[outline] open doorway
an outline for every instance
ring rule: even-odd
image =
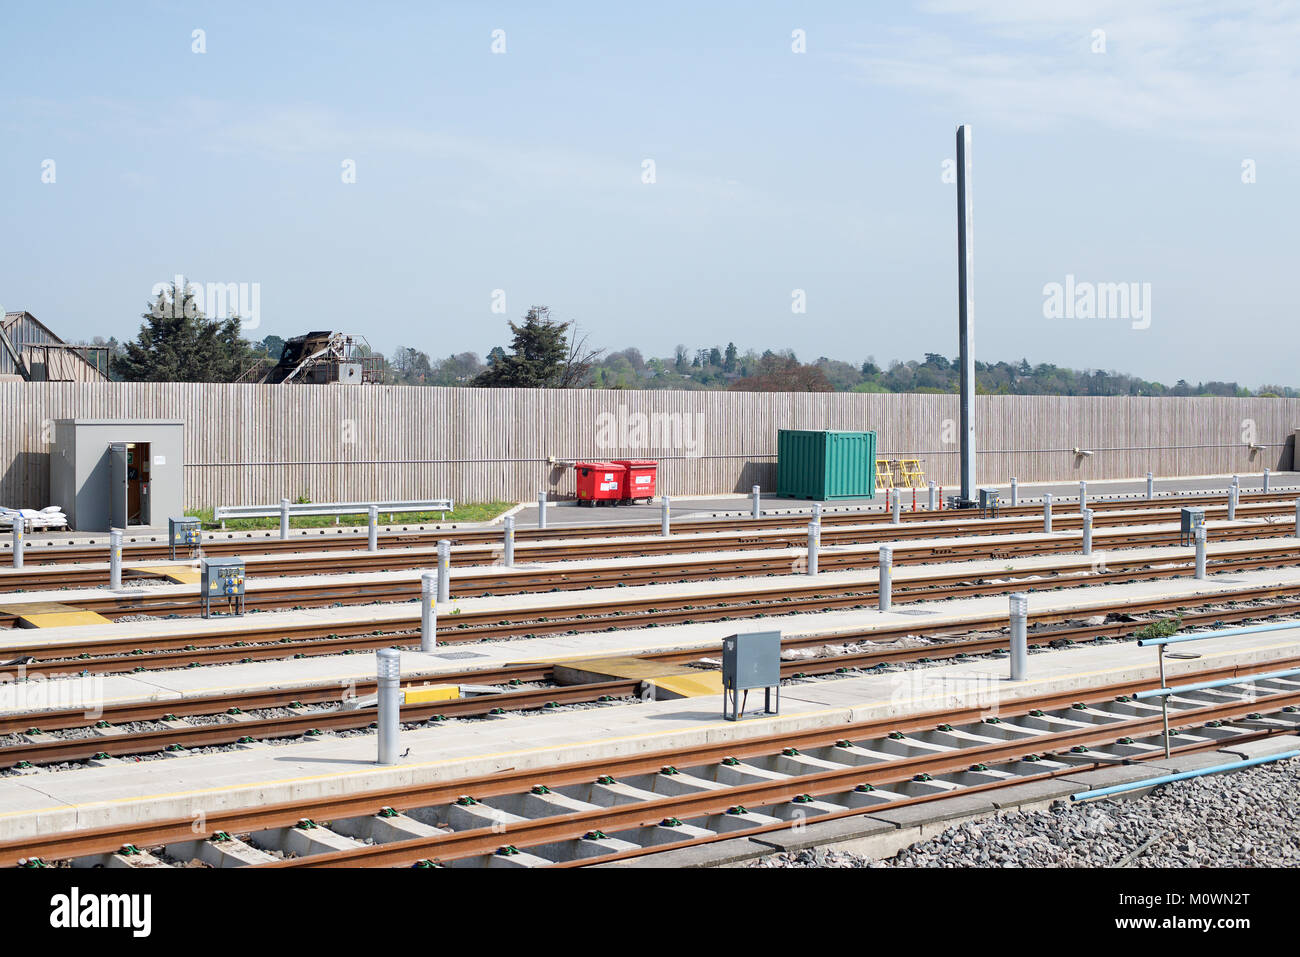
[[[134,525],[151,525],[150,490],[150,478],[151,456],[150,443],[114,443],[110,446],[111,466],[111,518],[113,526],[123,528]]]

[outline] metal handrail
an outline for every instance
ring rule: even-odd
[[[1300,621],[1248,626],[1205,632],[1199,632],[1165,637],[1140,639],[1137,643],[1139,647],[1159,646],[1200,640],[1215,637],[1231,637],[1239,635],[1258,633],[1300,628]]]
[[[1254,674],[1231,678],[1200,682],[1171,687],[1164,687],[1138,692],[1134,695],[1134,699],[1141,700],[1157,697],[1166,697],[1196,691],[1296,676],[1300,674],[1300,668]]]
[[[414,501],[382,501],[339,503],[289,503],[288,509],[290,516],[366,514],[373,505],[378,511],[391,513],[433,511],[446,513],[454,510],[454,501],[450,498]],[[224,521],[228,519],[274,517],[280,516],[283,510],[281,505],[219,506],[214,509],[214,520]]]
[[[1076,802],[1092,800],[1127,791],[1144,789],[1178,781],[1219,773],[1247,768],[1300,756],[1300,750],[1290,750],[1275,754],[1236,761],[1210,767],[1160,776],[1073,794],[1070,795],[1070,800]]]

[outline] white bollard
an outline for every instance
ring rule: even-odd
[[[1019,504],[1018,493],[1018,481],[1017,477],[1012,477],[1010,480],[1010,488],[1011,506],[1016,506]]]
[[[1295,504],[1295,536],[1300,538],[1300,498],[1297,498]]]
[[[114,528],[110,533],[109,555],[110,559],[110,590],[120,590],[122,586],[121,572],[122,568],[121,562],[122,558],[122,531]]]
[[[438,600],[444,602],[449,601],[450,579],[449,569],[450,563],[450,540],[439,540],[437,545],[438,555],[437,565],[438,581]]]
[[[1050,493],[1045,493],[1043,500],[1044,533],[1052,533],[1052,497]]]
[[[368,511],[368,551],[373,552],[378,551],[378,509],[377,505],[370,505]]]
[[[422,652],[431,652],[437,647],[436,632],[437,615],[436,606],[439,578],[438,573],[425,571],[421,577],[421,601],[422,605],[421,628],[421,642],[420,647]]]
[[[1154,497],[1154,477],[1152,472],[1148,471],[1146,474],[1146,498],[1151,501]]]
[[[1009,596],[1010,614],[1010,678],[1014,681],[1026,680],[1027,675],[1027,622],[1028,596],[1024,593],[1014,593]]]
[[[537,527],[541,529],[547,529],[547,494],[545,490],[539,490],[538,495],[538,505],[539,511]]]
[[[15,569],[23,569],[24,557],[24,520],[19,516],[14,516],[12,530],[12,564]]]
[[[1263,480],[1262,491],[1265,493],[1269,492],[1270,482],[1270,469],[1265,468],[1263,472]]]
[[[752,518],[757,520],[760,516],[761,506],[761,493],[760,486],[754,485],[752,488]]]
[[[1092,552],[1093,510],[1084,508],[1082,512],[1082,553],[1089,556]]]
[[[822,518],[822,505],[819,503],[814,503],[812,507],[812,521],[820,526]]]
[[[400,683],[400,652],[393,648],[381,648],[376,653],[377,678],[378,748],[377,764],[392,765],[397,763],[397,753],[400,718],[401,688]]]
[[[671,532],[670,499],[668,495],[661,496],[661,535],[664,537],[669,537]]]
[[[288,539],[290,506],[290,500],[287,498],[282,498],[280,508],[280,539]]]
[[[878,590],[878,610],[885,613],[890,610],[892,603],[892,548],[888,546],[881,546],[878,550],[879,579]]]
[[[507,516],[504,520],[504,553],[503,558],[505,567],[513,567],[515,562],[514,552],[515,536],[515,524],[513,516]]]
[[[1227,508],[1227,520],[1234,521],[1236,517],[1236,510],[1239,491],[1238,487],[1234,485],[1229,490]]]
[[[1081,512],[1087,509],[1087,485],[1086,481],[1079,481],[1079,506]]]
[[[937,487],[935,482],[929,480],[928,485],[928,501],[927,505],[929,511],[935,511],[937,508]]]
[[[891,489],[892,501],[892,511],[891,524],[901,524],[901,491],[898,489]]]
[[[814,577],[818,574],[820,526],[817,522],[809,522],[807,536],[807,574]]]
[[[1195,577],[1198,581],[1206,578],[1206,530],[1204,525],[1200,525],[1195,530]]]

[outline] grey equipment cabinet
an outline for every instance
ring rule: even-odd
[[[226,599],[227,609],[236,615],[244,615],[245,578],[245,564],[242,558],[219,557],[217,558],[202,558],[201,563],[200,596],[202,605],[202,618],[208,618],[211,614],[212,599]]]
[[[781,631],[767,631],[737,634],[727,637],[723,643],[723,717],[727,720],[738,720],[743,713],[749,689],[763,688],[765,692],[764,714],[779,714]],[[775,687],[776,693],[775,709],[773,708],[772,691]],[[744,704],[740,699],[744,691]]]

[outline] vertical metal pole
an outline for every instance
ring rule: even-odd
[[[956,136],[958,232],[959,340],[961,427],[960,465],[961,475],[961,496],[964,502],[972,502],[976,484],[975,412],[974,405],[975,379],[973,344],[973,203],[971,187],[972,160],[971,145],[971,127],[965,124],[958,127]]]
[[[1090,555],[1092,551],[1093,510],[1084,508],[1082,512],[1082,551],[1084,555]]]
[[[1146,498],[1151,501],[1154,497],[1154,477],[1152,472],[1148,471],[1146,474]]]
[[[664,494],[661,498],[661,535],[669,538],[670,534],[671,519],[670,514],[670,497]]]
[[[878,609],[882,612],[890,611],[892,603],[892,547],[881,545],[878,550],[879,577],[878,592]]]
[[[1201,580],[1206,578],[1206,532],[1204,524],[1195,529],[1195,578]]]
[[[1086,481],[1079,481],[1079,506],[1081,512],[1087,509],[1087,485]]]
[[[547,528],[546,518],[547,506],[547,494],[545,490],[539,490],[538,495],[538,503],[539,511],[537,527],[542,530]]]
[[[1263,483],[1262,490],[1265,494],[1269,491],[1270,479],[1270,470],[1265,467],[1263,474]]]
[[[1227,517],[1229,521],[1234,521],[1236,517],[1236,511],[1238,492],[1238,487],[1234,485],[1229,490],[1227,508]]]
[[[513,516],[507,516],[504,520],[504,553],[503,558],[505,567],[513,567],[515,563],[514,549],[515,539],[515,522]]]
[[[928,485],[928,511],[935,511],[937,503],[937,487],[935,482],[929,480]]]
[[[1297,498],[1295,504],[1295,536],[1300,538],[1300,498]]]
[[[892,516],[891,520],[892,524],[901,524],[901,491],[897,489],[892,489],[891,493],[893,497],[892,504]]]
[[[809,522],[807,532],[807,575],[814,576],[818,574],[820,527],[818,522]]]
[[[289,524],[290,504],[289,498],[282,498],[280,505],[280,539],[288,539]]]
[[[23,569],[24,559],[24,519],[19,515],[14,515],[13,519],[12,532],[12,564],[15,569]]]
[[[1044,533],[1052,533],[1052,497],[1050,493],[1045,493],[1043,501]]]
[[[450,576],[449,572],[450,560],[450,540],[439,540],[437,546],[438,554],[437,563],[438,585],[438,601],[449,602]]]
[[[114,528],[110,533],[109,555],[110,559],[110,589],[115,590],[121,589],[122,585],[121,571],[122,547],[122,531]]]
[[[440,577],[438,573],[426,571],[421,575],[421,601],[422,605],[421,628],[421,642],[420,647],[422,652],[432,652],[436,647],[436,624],[437,620],[436,603]]]
[[[1024,681],[1027,676],[1027,622],[1028,596],[1024,593],[1014,593],[1009,596],[1010,614],[1010,678],[1014,681]]]
[[[812,521],[819,526],[821,525],[822,515],[822,505],[819,503],[813,503],[812,510]]]
[[[761,498],[761,493],[760,486],[754,485],[752,488],[752,518],[757,520],[760,516]]]
[[[378,720],[378,750],[377,763],[383,765],[397,764],[397,751],[400,722],[400,651],[392,648],[381,648],[376,653],[377,680],[378,688],[377,700]]]
[[[1011,504],[1013,507],[1019,505],[1018,494],[1018,481],[1017,477],[1012,477],[1010,481],[1010,488]]]
[[[378,551],[378,509],[377,505],[370,505],[368,511],[368,551],[373,552]]]
[[[1168,716],[1168,695],[1161,695],[1164,746],[1166,758],[1170,757],[1169,729]],[[1165,674],[1164,645],[1158,645],[1157,650],[1159,666],[1160,686],[1163,689],[1167,687]]]

